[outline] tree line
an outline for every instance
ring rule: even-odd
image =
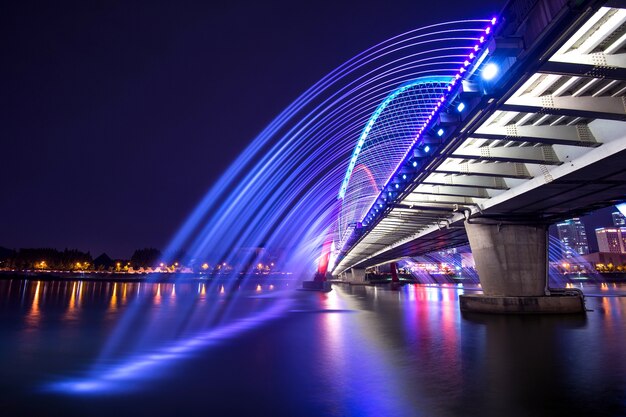
[[[75,249],[58,250],[53,248],[22,248],[15,250],[0,247],[0,268],[4,268],[20,270],[62,270],[66,271],[85,270],[115,270],[119,265],[137,268],[157,267],[162,255],[158,249],[152,248],[136,249],[130,259],[112,259],[105,252],[94,259],[89,251],[85,252]]]

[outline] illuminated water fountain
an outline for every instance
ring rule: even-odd
[[[373,209],[373,204],[407,150],[418,141],[419,131],[431,116],[432,107],[441,105],[440,98],[455,80],[455,75],[468,59],[474,59],[478,44],[484,41],[486,25],[496,22],[490,19],[447,22],[421,28],[396,36],[370,48],[335,69],[306,91],[276,117],[251,143],[231,165],[200,202],[173,238],[165,253],[167,264],[177,260],[184,264],[255,265],[258,261],[252,250],[246,259],[236,259],[241,248],[262,248],[279,253],[275,269],[292,272],[295,281],[311,278],[318,263],[323,246],[330,242],[337,250]],[[113,389],[123,381],[151,371],[195,350],[199,350],[286,314],[291,301],[290,290],[278,291],[248,317],[237,316],[234,312],[241,296],[252,296],[246,291],[237,291],[242,276],[234,269],[233,275],[210,279],[200,285],[194,297],[175,295],[176,320],[163,326],[159,314],[149,315],[152,306],[138,299],[130,305],[98,361],[85,378],[55,386],[65,391],[95,392]],[[224,298],[197,313],[200,298],[220,294]],[[200,321],[204,330],[189,333],[189,320]],[[152,334],[171,341],[165,345],[154,345]],[[152,321],[137,329],[138,317]],[[260,284],[255,284],[251,293],[261,293]],[[329,265],[332,269],[335,253],[330,253]]]

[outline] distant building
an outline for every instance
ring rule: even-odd
[[[626,254],[622,253],[615,253],[597,252],[582,256],[583,259],[590,264],[596,269],[602,271],[607,266],[611,265],[615,266],[622,265],[626,265]]]
[[[626,228],[626,218],[623,214],[618,211],[612,213],[613,223],[615,227],[625,226]]]
[[[564,245],[563,253],[564,257],[569,258],[575,255],[584,255],[589,253],[589,249],[585,227],[580,218],[573,218],[557,224],[557,228],[559,239]]]
[[[626,227],[619,227],[615,228],[597,228],[595,231],[598,242],[599,252],[614,253],[626,253]]]

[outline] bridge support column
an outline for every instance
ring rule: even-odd
[[[363,268],[351,268],[350,272],[348,275],[348,282],[352,284],[364,284],[365,282],[365,269]]]
[[[398,283],[399,281],[397,270],[397,264],[396,262],[392,262],[390,265],[391,274],[392,278],[392,283]]]
[[[460,295],[461,311],[492,313],[583,313],[585,309],[582,294],[563,291],[556,291],[552,296],[547,284],[548,259],[547,254],[547,229],[546,225],[472,223],[466,222],[465,227],[483,291],[483,295]]]

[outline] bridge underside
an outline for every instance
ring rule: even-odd
[[[410,157],[425,161],[406,183],[390,181],[390,186],[401,187],[399,192],[384,202],[381,216],[367,222],[356,239],[340,255],[333,274],[337,275],[352,268],[365,268],[468,243],[468,239],[464,224],[465,219],[486,219],[490,221],[546,224],[624,201],[626,194],[626,37],[626,9],[603,7],[603,3],[589,1],[578,10],[560,2],[544,0],[536,3],[526,16],[511,16],[495,38],[491,60],[501,66],[501,76],[490,82],[469,79],[445,116],[441,116],[424,139],[431,149],[429,156],[417,151]],[[458,103],[463,103],[463,111],[454,112]]]
[[[510,313],[579,313],[585,311],[581,295],[562,291],[556,294],[547,285],[547,228],[551,223],[625,201],[626,190],[626,8],[604,7],[604,2],[590,1],[578,6],[559,1],[539,0],[525,17],[516,13],[515,1],[506,5],[505,20],[489,47],[486,62],[500,67],[500,76],[488,78],[473,76],[462,80],[462,89],[422,137],[422,147],[413,149],[401,167],[418,167],[415,173],[406,168],[391,179],[376,203],[376,207],[340,254],[333,274],[358,270],[469,243],[484,294],[461,296],[461,309],[467,311]]]
[[[626,195],[626,150],[622,150],[606,158],[595,162],[536,188],[514,196],[500,203],[484,209],[480,216],[497,220],[541,221],[553,222],[614,204],[623,200]],[[422,255],[437,250],[468,244],[467,234],[463,224],[465,219],[464,213],[454,212],[449,208],[449,222],[432,226],[418,234],[408,241],[365,259],[354,265],[360,268],[365,268],[390,262],[412,256]]]

